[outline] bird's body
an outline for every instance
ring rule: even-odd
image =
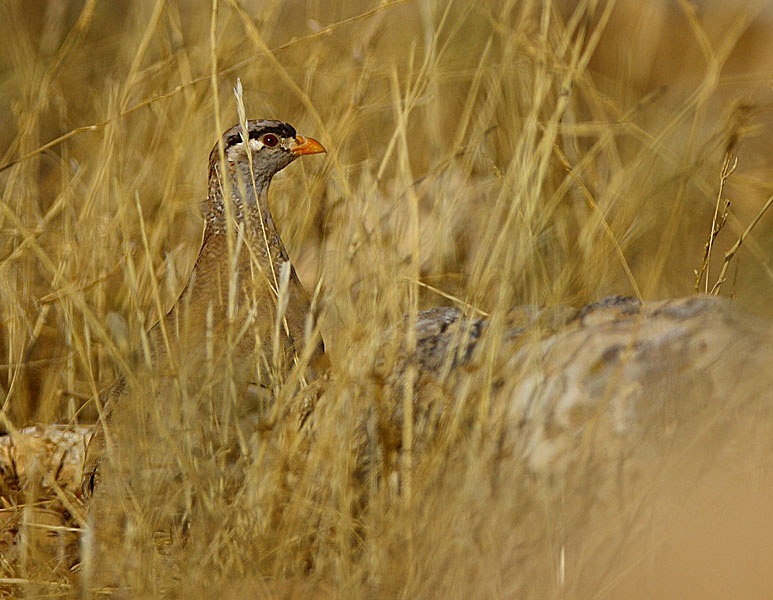
[[[123,410],[122,423],[114,428],[135,428],[146,440],[155,437],[147,432],[155,428],[181,435],[202,429],[201,421],[229,422],[251,408],[240,401],[249,383],[256,383],[269,398],[294,368],[302,385],[318,378],[328,365],[321,338],[313,333],[310,297],[299,281],[271,216],[267,198],[271,177],[301,155],[325,152],[317,141],[298,135],[289,124],[271,120],[250,120],[244,135],[240,124],[226,131],[210,153],[208,194],[203,243],[188,281],[174,307],[149,331],[137,377],[123,377],[111,392],[103,421],[89,447],[85,470],[84,490],[90,494],[95,483],[94,474],[106,448],[105,426],[129,395],[141,396],[131,409]],[[120,438],[117,444],[128,445]]]
[[[203,243],[189,280],[177,303],[151,333],[157,358],[170,350],[165,339],[172,332],[180,341],[174,345],[181,350],[180,361],[193,368],[199,362],[203,366],[219,353],[211,345],[217,341],[239,366],[235,371],[241,387],[249,381],[267,384],[271,376],[281,376],[299,359],[305,345],[305,332],[311,309],[310,297],[299,281],[273,220],[267,201],[269,185],[274,174],[303,154],[323,152],[322,146],[314,140],[297,136],[293,127],[278,121],[256,120],[248,122],[248,135],[246,141],[241,137],[241,126],[237,125],[223,135],[224,164],[220,159],[220,144],[214,146],[209,158],[209,189]],[[312,357],[310,378],[315,378],[324,360],[324,349],[321,341],[317,341]]]

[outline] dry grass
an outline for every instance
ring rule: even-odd
[[[2,419],[6,430],[33,422],[90,422],[96,417],[98,396],[128,364],[143,332],[175,301],[199,248],[208,151],[221,131],[238,121],[231,87],[241,77],[249,117],[282,118],[326,144],[327,158],[299,161],[276,178],[270,199],[280,230],[307,290],[322,282],[321,328],[334,365],[333,381],[315,420],[314,449],[281,427],[262,433],[224,476],[216,451],[171,487],[189,501],[190,528],[167,536],[162,554],[125,556],[135,548],[117,536],[114,555],[98,559],[122,565],[112,581],[143,595],[258,597],[418,598],[631,597],[631,590],[664,598],[663,580],[687,584],[663,557],[685,554],[702,561],[688,523],[670,539],[647,535],[647,522],[681,523],[686,478],[677,469],[640,485],[664,492],[660,508],[642,518],[638,496],[621,491],[618,512],[593,513],[598,474],[589,468],[560,491],[530,474],[517,460],[505,463],[483,430],[457,426],[471,415],[484,415],[492,394],[483,375],[478,389],[456,389],[452,426],[425,444],[398,490],[390,456],[363,473],[353,450],[363,444],[356,416],[362,408],[398,401],[372,374],[380,332],[418,308],[455,302],[500,318],[513,305],[583,304],[612,293],[655,299],[691,294],[711,228],[725,156],[737,156],[738,166],[723,187],[732,203],[726,224],[714,241],[705,280],[714,285],[723,257],[773,193],[769,41],[773,15],[766,3],[679,3],[511,2],[348,1],[215,3],[169,2],[4,2],[0,14],[5,50],[0,56],[0,312]],[[744,239],[720,291],[767,319],[773,315],[773,220],[768,213]],[[29,541],[18,556],[0,561],[0,587],[35,598],[73,594],[72,554],[60,549],[51,555]],[[770,466],[762,456],[745,456],[737,474],[708,479],[709,498],[755,472],[760,493],[771,490]],[[729,508],[756,503],[739,491],[721,499]],[[142,510],[142,498],[127,498],[128,510]],[[589,523],[607,518],[588,540]],[[690,446],[680,455],[701,458]]]

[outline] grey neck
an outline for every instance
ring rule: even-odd
[[[233,168],[228,169],[228,186],[223,179],[220,166],[216,163],[210,171],[208,204],[205,219],[205,240],[212,236],[226,235],[227,231],[226,220],[228,216],[224,200],[226,193],[230,192],[231,201],[230,206],[232,219],[235,226],[243,226],[248,239],[248,243],[256,249],[259,255],[268,257],[269,253],[265,247],[267,240],[273,260],[284,262],[289,259],[270,212],[267,199],[271,177],[257,171],[253,177],[247,164],[238,164]]]
[[[231,218],[238,224],[244,224],[251,229],[260,228],[260,219],[264,221],[266,228],[275,231],[274,223],[268,205],[267,198],[271,177],[261,177],[256,172],[254,180],[249,171],[249,167],[239,165],[236,169],[228,168],[228,182],[223,179],[220,164],[214,164],[210,172],[208,204],[206,216],[206,226],[215,234],[225,233],[227,213],[225,202],[226,193],[230,193]]]

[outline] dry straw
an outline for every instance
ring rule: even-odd
[[[539,372],[541,356],[521,356],[517,364],[497,355],[516,306],[582,305],[612,293],[654,300],[702,291],[731,294],[753,311],[771,317],[770,164],[755,172],[751,155],[770,156],[764,109],[749,116],[758,133],[740,118],[736,97],[757,106],[769,66],[748,62],[743,75],[725,75],[756,27],[771,27],[751,4],[701,16],[690,3],[581,2],[446,2],[416,1],[316,3],[60,3],[39,1],[0,7],[0,29],[8,49],[0,58],[0,232],[1,427],[12,434],[32,422],[93,423],[118,372],[133,390],[159,390],[166,373],[131,378],[147,357],[147,330],[175,301],[200,248],[207,153],[224,130],[247,117],[281,118],[324,142],[328,159],[294,165],[272,183],[271,209],[300,277],[310,292],[333,367],[317,409],[300,430],[283,419],[305,388],[298,378],[275,382],[270,402],[256,411],[254,428],[230,446],[223,421],[199,422],[197,434],[213,441],[202,455],[186,454],[193,440],[174,440],[181,468],[169,485],[168,503],[179,518],[162,526],[149,520],[151,499],[128,495],[114,506],[114,517],[131,510],[142,527],[117,533],[113,550],[97,562],[129,564],[122,573],[82,572],[75,529],[84,522],[67,514],[52,526],[33,489],[16,496],[4,489],[0,541],[13,538],[0,558],[0,595],[69,596],[85,582],[83,597],[97,597],[116,585],[132,597],[204,597],[479,598],[613,597],[631,574],[645,572],[669,540],[642,532],[641,512],[655,492],[686,498],[694,481],[678,459],[701,455],[689,442],[656,474],[616,496],[589,443],[580,441],[578,469],[561,478],[539,478],[504,439],[509,408],[500,401],[502,389]],[[415,348],[418,311],[436,305],[455,306],[470,318],[489,317],[489,332],[463,376],[414,391],[421,374],[412,364],[396,382],[403,351]],[[681,63],[658,55],[660,45],[682,39]],[[648,515],[672,523],[688,509],[674,499],[673,511]],[[609,493],[618,512],[597,512],[596,497]],[[154,553],[130,555],[140,539],[154,540]],[[738,240],[718,266],[715,249],[730,246],[722,236]],[[198,400],[215,404],[223,398],[204,388]],[[697,426],[693,440],[721,446]],[[722,158],[732,138],[737,159]],[[229,95],[238,78],[239,110]],[[383,424],[399,413],[397,430]],[[280,297],[282,272],[273,274]],[[730,290],[730,264],[738,268]]]

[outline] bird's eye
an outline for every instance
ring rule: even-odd
[[[264,146],[269,147],[276,147],[279,143],[279,139],[276,135],[272,134],[265,134],[262,138],[262,142]]]

